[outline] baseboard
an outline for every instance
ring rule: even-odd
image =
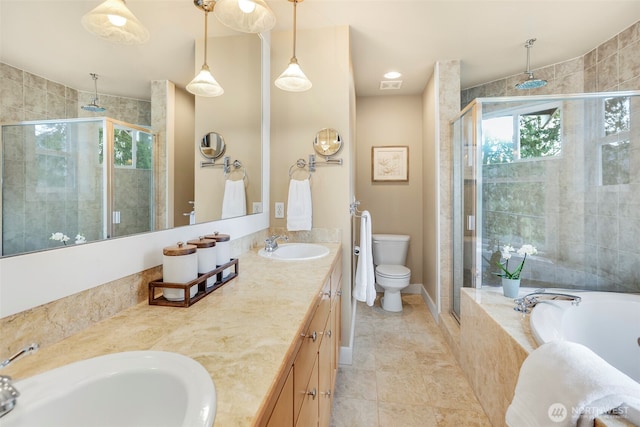
[[[344,365],[351,365],[353,360],[353,351],[355,331],[355,322],[357,306],[357,301],[352,297],[352,314],[350,331],[350,335],[349,346],[340,346],[339,364]]]
[[[422,287],[421,294],[423,298],[424,301],[436,322],[438,324],[440,320],[437,305],[432,299],[430,295],[426,292],[426,288]]]
[[[401,291],[401,293],[406,294],[421,294],[423,289],[424,289],[422,285],[423,284],[411,284]]]

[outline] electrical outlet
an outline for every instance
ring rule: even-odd
[[[252,213],[261,213],[262,211],[262,203],[260,202],[253,202],[252,207]]]
[[[285,210],[283,202],[275,202],[275,218],[284,218],[284,210]]]

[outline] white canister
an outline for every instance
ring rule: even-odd
[[[198,240],[187,241],[188,245],[195,245],[197,248],[198,270],[198,274],[206,274],[216,269],[217,258],[216,243],[215,239],[208,239],[201,236]],[[206,279],[206,287],[208,288],[212,286],[216,283],[216,274]]]
[[[163,250],[163,281],[169,283],[187,283],[198,278],[198,262],[196,250],[196,245],[189,245],[179,241],[176,246],[165,247]],[[182,289],[170,288],[163,288],[163,296],[170,301],[184,301],[184,292]],[[197,284],[189,289],[190,298],[194,297],[197,292]]]
[[[216,239],[216,249],[217,265],[219,266],[227,263],[231,261],[230,235],[226,234],[222,234],[218,232],[214,232],[214,234],[205,236],[207,239]],[[223,271],[223,279],[231,274],[231,266]]]

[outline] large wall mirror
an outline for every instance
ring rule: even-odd
[[[76,195],[72,203],[60,196],[52,202],[66,207],[48,219],[36,218],[24,211],[11,209],[2,218],[2,234],[24,241],[5,255],[16,255],[36,250],[72,246],[76,233],[82,233],[89,242],[109,237],[120,237],[147,231],[161,230],[189,224],[190,210],[194,209],[195,223],[220,220],[226,178],[222,167],[201,167],[200,143],[204,135],[215,132],[225,137],[225,156],[241,162],[246,171],[246,214],[262,212],[262,154],[262,39],[259,35],[238,33],[228,29],[218,22],[213,15],[209,16],[209,40],[208,63],[217,80],[225,88],[225,94],[217,98],[201,98],[190,95],[184,89],[202,63],[203,14],[190,2],[162,1],[152,4],[139,0],[129,0],[127,5],[148,29],[152,37],[143,45],[120,45],[103,40],[86,31],[80,22],[82,16],[101,2],[96,0],[82,2],[61,0],[11,1],[0,0],[0,87],[3,97],[0,107],[0,123],[38,122],[44,120],[51,122],[104,117],[136,126],[149,128],[158,138],[156,144],[170,143],[171,147],[154,147],[153,156],[165,156],[154,176],[155,193],[134,197],[147,205],[148,228],[108,234],[99,226],[89,235],[87,226],[80,226],[88,217],[79,210],[88,196],[101,203],[96,176],[101,175],[80,156],[66,164],[73,166],[73,175],[61,180],[62,168],[51,166],[57,175],[50,180],[39,177],[42,182],[55,180],[84,190],[84,195]],[[23,181],[26,176],[11,175],[18,167],[14,157],[21,148],[20,142],[3,160],[3,181]],[[152,102],[152,82],[174,82],[176,94],[159,103]],[[105,112],[91,112],[81,108],[94,100],[97,85],[97,104],[105,108]],[[102,214],[106,221],[125,221],[124,211],[118,211],[121,217],[112,213]],[[65,232],[72,240],[64,242],[49,239],[53,232]],[[156,127],[156,117],[175,117],[175,123]],[[124,179],[117,184],[121,194],[134,194]],[[24,206],[39,201],[31,195],[24,197]],[[102,148],[97,144],[87,155],[98,156]],[[55,199],[50,188],[38,196]],[[31,159],[20,163],[24,169],[32,167]],[[37,236],[26,235],[28,228],[35,229]],[[43,241],[40,246],[28,246],[35,240]],[[85,170],[91,173],[90,178],[79,175]],[[71,144],[77,148],[83,142],[79,139]],[[97,82],[90,77],[91,72],[99,75]],[[48,161],[62,161],[50,155]],[[80,132],[64,130],[64,135]],[[131,162],[116,167],[131,167]],[[133,177],[130,185],[141,180]],[[23,232],[16,225],[23,224]],[[167,192],[163,198],[158,193]]]

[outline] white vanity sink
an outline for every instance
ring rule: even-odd
[[[59,426],[74,427],[86,426],[105,427],[109,426],[128,427],[162,426],[209,427],[213,425],[216,408],[216,392],[209,373],[195,360],[176,353],[149,351],[117,353],[77,362],[14,383],[15,388],[20,392],[15,408],[3,417],[0,424],[4,427],[31,426]]]
[[[280,244],[277,249],[272,252],[268,252],[263,248],[258,251],[259,255],[267,258],[279,260],[288,260],[295,261],[308,260],[321,258],[329,254],[330,250],[325,246],[319,244],[305,243],[289,243],[287,244]]]

